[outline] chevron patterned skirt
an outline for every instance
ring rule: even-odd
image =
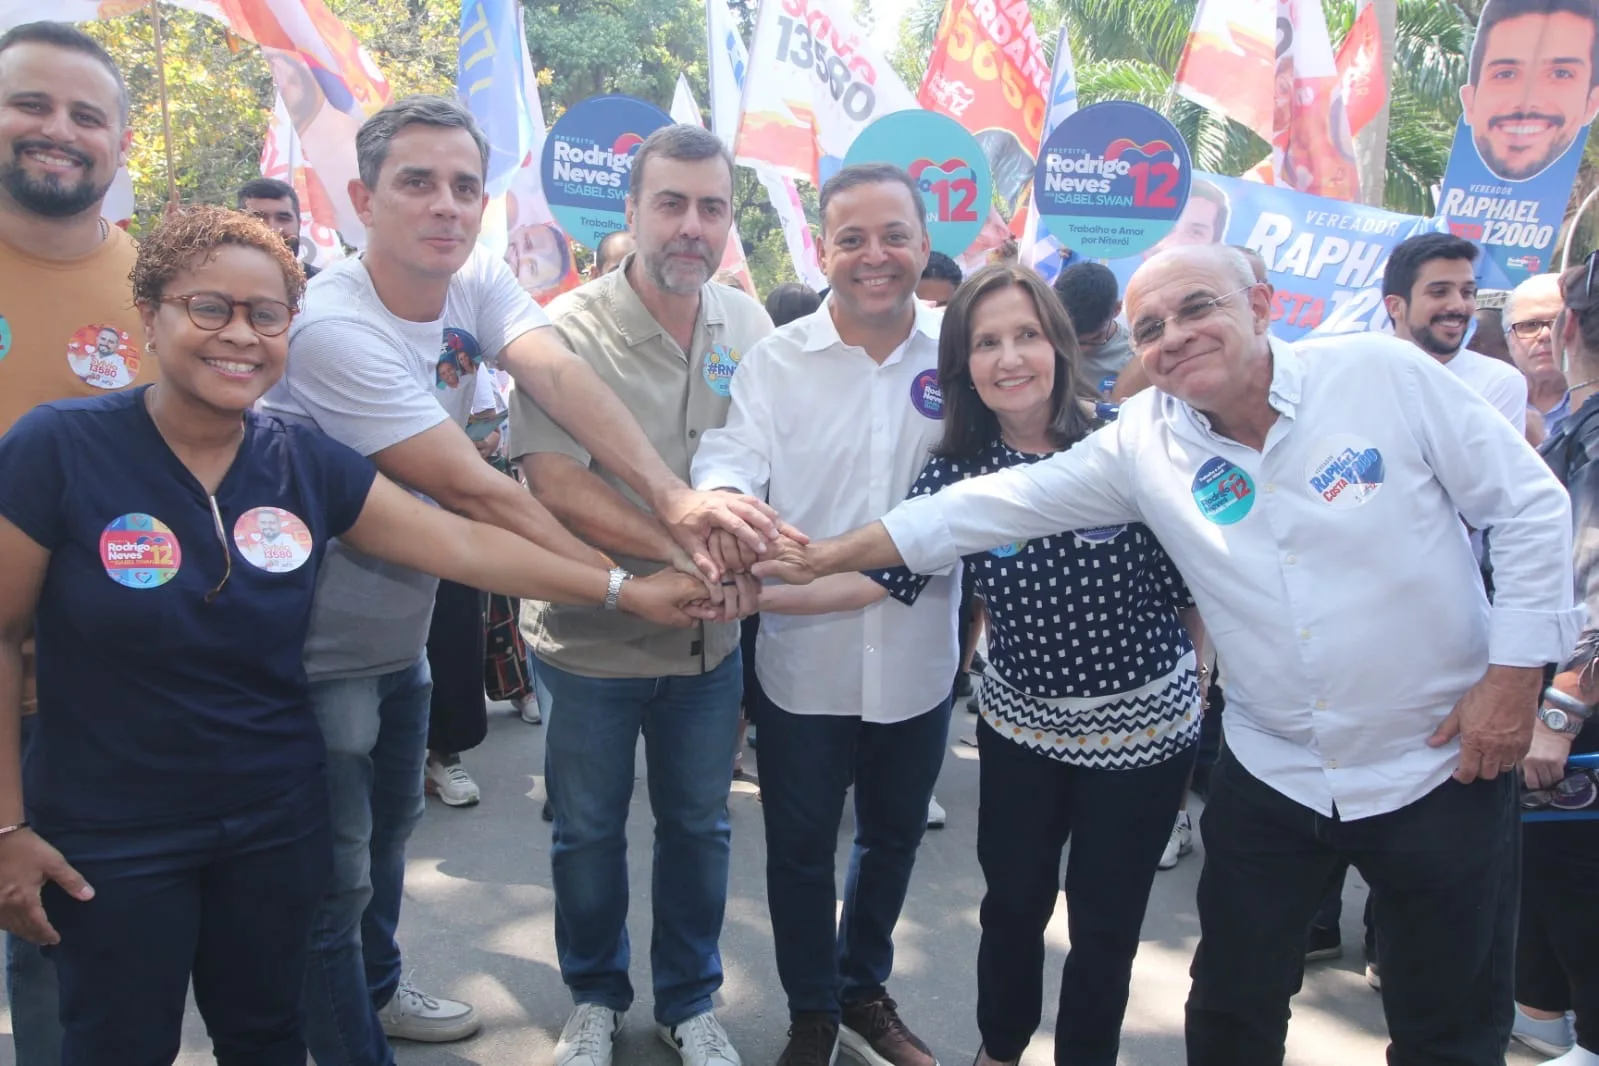
[[[1032,696],[1008,684],[991,669],[981,680],[980,701],[982,718],[1000,735],[1038,752],[1070,764],[1103,769],[1125,769],[1152,765],[1165,761],[1195,742],[1200,724],[1200,697],[1194,652],[1185,654],[1169,673],[1142,686],[1109,696],[1048,698]]]

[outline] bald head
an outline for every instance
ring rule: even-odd
[[[1507,298],[1504,309],[1504,320],[1507,324],[1515,322],[1519,303],[1524,310],[1528,304],[1535,302],[1546,307],[1552,302],[1557,309],[1563,305],[1558,273],[1546,273],[1529,277],[1514,288]]]
[[[1129,322],[1138,314],[1138,299],[1140,292],[1151,290],[1154,282],[1175,271],[1186,272],[1192,268],[1214,271],[1214,277],[1229,282],[1220,291],[1228,291],[1256,284],[1254,268],[1249,259],[1239,249],[1223,245],[1193,245],[1175,247],[1157,254],[1141,265],[1129,281],[1126,292]]]

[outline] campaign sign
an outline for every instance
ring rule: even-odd
[[[992,178],[988,161],[977,139],[952,117],[924,110],[907,110],[882,116],[860,132],[846,153],[844,165],[887,162],[904,169],[918,183],[926,208],[926,218],[932,249],[955,258],[973,244],[991,208]]]
[[[1382,280],[1391,250],[1405,239],[1430,227],[1428,222],[1418,217],[1234,178],[1198,172],[1193,175],[1188,199],[1175,228],[1145,255],[1111,260],[1107,264],[1124,287],[1149,254],[1176,246],[1234,244],[1250,247],[1263,256],[1274,291],[1271,306],[1271,331],[1285,341],[1306,336],[1389,330],[1388,316],[1381,297]]]
[[[647,102],[623,95],[607,95],[585,99],[563,114],[549,131],[541,156],[542,185],[555,220],[570,237],[594,249],[603,237],[625,227],[625,204],[633,159],[643,140],[660,127],[672,124],[667,114]]]
[[[1114,258],[1138,254],[1154,245],[1174,227],[1189,197],[1192,159],[1178,130],[1159,113],[1140,104],[1110,100],[1087,107],[1064,119],[1043,144],[1035,171],[1034,198],[1042,228],[1066,246],[1087,257]]]

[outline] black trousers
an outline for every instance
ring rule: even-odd
[[[478,746],[486,737],[487,727],[484,675],[485,646],[484,629],[485,593],[448,581],[440,581],[426,647],[426,652],[433,680],[428,742],[429,750],[444,753],[459,753]]]
[[[1282,1066],[1291,997],[1301,988],[1306,931],[1336,864],[1343,860],[1358,868],[1376,895],[1375,921],[1382,972],[1382,995],[1390,1033],[1389,1066],[1502,1066],[1512,1021],[1512,976],[1521,855],[1517,784],[1512,775],[1465,785],[1450,780],[1398,811],[1353,821],[1319,815],[1255,779],[1228,751],[1218,764],[1202,826],[1206,857],[1197,897],[1202,936],[1192,965],[1186,1036],[1189,1066]]]
[[[1169,837],[1194,757],[1192,747],[1163,762],[1134,769],[1095,769],[1069,765],[1003,737],[985,722],[979,722],[980,778],[978,853],[987,888],[980,911],[982,931],[978,962],[978,1024],[987,1052],[1001,1062],[1019,1057],[1041,1021],[1046,928],[1060,893],[1062,850],[1071,840],[1064,883],[1071,945],[1064,967],[1055,1032],[1055,1062],[1060,1066],[1115,1066],[1141,927],[1158,862]]]
[[[1547,1011],[1575,1011],[1578,1045],[1599,1054],[1599,821],[1535,822],[1524,826],[1523,890],[1516,964],[1516,998],[1525,1005]]]

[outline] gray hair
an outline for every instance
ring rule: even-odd
[[[406,97],[387,105],[368,118],[359,129],[356,139],[356,147],[360,181],[370,189],[375,189],[392,140],[407,127],[418,124],[438,127],[463,129],[471,135],[480,152],[483,178],[487,177],[489,150],[488,140],[469,111],[454,100],[441,96],[420,94]]]
[[[864,163],[844,167],[823,184],[820,194],[819,210],[824,232],[827,226],[827,206],[835,196],[850,189],[866,185],[891,183],[902,185],[909,192],[913,202],[917,219],[923,233],[927,232],[926,220],[927,214],[924,198],[916,181],[903,169],[890,163]]]
[[[1560,275],[1556,273],[1545,273],[1531,276],[1524,280],[1513,289],[1505,300],[1503,319],[1504,325],[1508,328],[1512,323],[1517,302],[1522,299],[1535,296],[1553,296],[1565,303],[1560,284]]]
[[[734,163],[733,156],[719,137],[700,126],[678,123],[658,128],[646,138],[634,156],[630,169],[628,195],[636,200],[642,191],[644,170],[648,159],[655,157],[687,162],[696,162],[716,158],[721,159],[727,166],[731,183],[734,179]]]

